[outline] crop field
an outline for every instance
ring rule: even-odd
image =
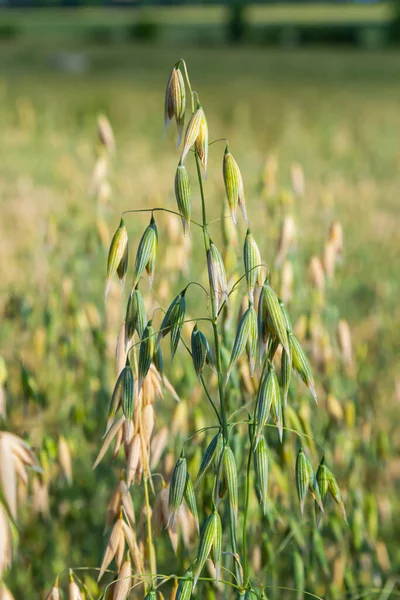
[[[246,599],[388,599],[400,596],[400,429],[399,260],[400,120],[400,54],[396,52],[278,50],[170,45],[55,43],[28,37],[23,41],[1,42],[0,79],[0,534],[0,576],[15,598],[45,598],[58,576],[65,599],[70,569],[80,595],[70,587],[70,599],[147,598],[175,597],[177,582],[200,576],[192,598],[232,598],[247,587]],[[288,309],[295,334],[309,359],[319,404],[301,380],[292,376],[286,407],[272,411],[262,437],[255,402],[264,374],[257,363],[253,378],[243,350],[226,384],[226,373],[239,322],[248,307],[249,280],[241,278],[219,318],[217,349],[213,335],[213,310],[202,230],[202,206],[194,156],[201,160],[201,151],[189,152],[184,162],[191,181],[191,229],[184,237],[180,217],[160,210],[154,212],[159,237],[152,290],[146,273],[134,266],[139,242],[150,221],[150,213],[127,213],[123,218],[128,235],[129,258],[123,294],[115,275],[105,301],[107,256],[123,210],[159,208],[178,211],[173,183],[183,147],[177,150],[175,119],[164,134],[164,96],[170,71],[183,56],[207,118],[210,142],[206,180],[202,174],[209,235],[223,257],[229,289],[245,274],[243,251],[247,227],[238,209],[238,230],[232,226],[222,171],[226,138],[243,177],[249,223],[271,283]],[[138,355],[149,340],[134,335],[130,357],[135,379],[147,374],[141,396],[135,387],[134,436],[113,461],[111,448],[93,471],[92,467],[103,444],[111,395],[126,355],[117,340],[124,318],[135,269],[149,320],[154,312],[154,331],[162,328],[163,312],[191,280],[201,283],[187,288],[185,322],[178,335],[176,357],[171,359],[169,332],[161,342],[166,380],[162,383],[158,363],[146,373]],[[210,468],[195,488],[199,524],[212,517],[222,522],[222,556],[217,557],[217,535],[203,563],[200,554],[206,527],[197,532],[187,488],[176,531],[168,516],[168,488],[183,447],[189,476],[194,481],[207,447],[221,423],[224,472]],[[340,487],[343,504],[327,497],[321,523],[313,477],[305,501],[299,476],[299,456],[306,456],[316,473],[322,457]],[[195,320],[209,342],[216,369],[204,365],[204,389],[188,352]],[[99,584],[95,583],[110,533],[122,520],[135,541],[125,542],[120,563],[112,560]],[[4,466],[18,452],[7,448],[10,432],[29,444],[14,462],[18,482]],[[263,450],[263,437],[269,469],[268,491],[262,490],[254,454]],[[110,502],[119,479],[129,482],[135,521],[125,500]],[[141,437],[141,471],[136,461],[134,477],[129,473],[130,445]],[[115,151],[103,118],[103,138],[98,135],[98,115],[106,116],[115,134]],[[232,474],[224,460],[229,448],[236,464],[237,507]],[[282,377],[280,347],[266,374]],[[169,506],[178,511],[179,490],[173,490]],[[190,97],[187,89],[185,127],[190,117]],[[177,598],[188,600],[191,595],[180,586]],[[110,585],[119,576],[129,587]],[[222,582],[214,583],[220,561]],[[218,420],[206,396],[214,398]],[[224,410],[219,406],[221,384]]]

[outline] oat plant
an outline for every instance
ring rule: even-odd
[[[338,482],[310,432],[291,404],[296,393],[295,376],[309,396],[310,411],[318,410],[317,386],[308,357],[293,329],[291,318],[273,283],[274,273],[263,259],[259,242],[254,238],[247,208],[242,174],[228,140],[210,138],[206,113],[198,93],[192,89],[185,62],[179,59],[169,76],[165,98],[165,127],[175,120],[180,151],[172,187],[176,200],[176,210],[165,207],[127,209],[121,217],[110,246],[106,272],[106,297],[117,280],[133,279],[117,344],[117,374],[109,405],[102,445],[94,467],[101,463],[112,444],[114,458],[122,451],[125,457],[124,468],[110,498],[106,522],[107,538],[97,580],[115,573],[100,597],[124,600],[129,597],[189,599],[207,597],[273,598],[280,591],[301,599],[305,594],[305,557],[292,550],[295,576],[284,582],[256,568],[258,541],[255,536],[263,537],[263,529],[281,519],[274,505],[284,496],[269,497],[269,472],[287,469],[291,490],[297,490],[299,505],[290,522],[290,528],[298,520],[301,533],[301,513],[308,511],[307,524],[315,554],[321,538],[318,527],[326,509],[329,494],[347,518]],[[202,391],[198,404],[189,403],[208,417],[185,441],[176,432],[178,418],[175,413],[170,430],[178,455],[167,454],[162,472],[154,470],[169,444],[168,428],[157,429],[155,402],[169,394],[178,400],[178,382],[167,380],[163,356],[175,361],[178,350],[187,353]],[[161,277],[158,248],[165,216],[182,221],[183,234],[194,242],[197,262],[202,255],[207,281],[188,280],[169,304],[157,303],[152,287]],[[207,175],[209,151],[213,161],[218,154],[225,197],[218,219],[210,220]],[[147,218],[133,255],[128,231],[130,218]],[[159,536],[166,530],[174,553],[167,560]],[[271,549],[267,541],[268,563],[273,574],[274,555],[286,547]],[[78,598],[79,585],[71,574],[70,598]],[[287,442],[292,437],[297,445],[297,457],[292,456]],[[230,241],[241,237],[239,260]],[[222,225],[223,241],[219,245],[217,225]],[[158,563],[169,566],[168,572],[159,572]],[[182,395],[189,399],[194,390],[186,389]],[[59,597],[53,590],[48,598]]]

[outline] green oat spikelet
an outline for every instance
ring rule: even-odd
[[[255,363],[254,347],[254,329],[256,326],[256,314],[252,303],[250,303],[249,307],[243,315],[239,323],[232,350],[226,378],[226,383],[229,379],[230,375],[232,369],[240,356],[245,349],[247,347],[251,348],[251,375],[253,375]],[[257,337],[255,337],[255,341],[257,345]]]
[[[255,431],[256,441],[257,445],[262,434],[262,430],[268,419],[272,406],[277,404],[277,396],[279,396],[279,384],[272,363],[269,362],[268,369],[259,385],[257,401],[257,422]]]
[[[177,62],[173,69],[168,80],[165,97],[165,106],[164,115],[165,129],[167,128],[172,118],[175,118],[177,126],[178,134],[177,147],[179,147],[181,141],[184,125],[186,97],[185,86],[182,74],[179,68],[179,62]]]
[[[205,116],[204,113],[203,108],[199,105],[197,109],[192,115],[186,129],[184,140],[183,149],[181,159],[181,164],[183,164],[186,157],[190,149],[195,143],[199,135],[203,120]]]
[[[264,435],[261,435],[259,439],[253,455],[254,459],[255,482],[260,504],[262,504],[263,512],[266,515],[267,505],[268,483],[268,457],[267,444]]]
[[[237,163],[229,149],[229,145],[227,144],[225,149],[223,161],[223,177],[228,203],[233,221],[236,226],[237,222],[236,217],[238,203],[240,207],[244,218],[247,224],[248,224],[247,212],[246,211],[244,189],[242,176]]]
[[[308,490],[317,503],[323,513],[324,511],[317,479],[313,471],[311,464],[301,448],[300,448],[297,454],[295,476],[296,474],[296,484],[302,515],[304,511],[305,498]]]
[[[194,518],[196,523],[197,530],[199,531],[199,520],[196,499],[195,492],[193,483],[188,472],[186,476],[186,481],[184,493],[184,498],[188,507]]]
[[[292,359],[292,363],[294,368],[299,375],[302,380],[309,389],[316,403],[318,403],[314,380],[311,368],[307,358],[300,344],[295,335],[291,333],[289,336],[290,342],[291,351]]]
[[[172,475],[169,491],[169,507],[174,515],[182,503],[184,495],[187,482],[187,462],[183,452],[182,452],[174,468]]]
[[[113,237],[110,246],[107,263],[107,264],[105,296],[106,298],[110,288],[112,278],[117,274],[120,280],[124,280],[128,263],[128,237],[127,230],[125,226],[123,218],[121,218],[120,224]]]
[[[298,496],[300,503],[301,513],[304,514],[304,508],[305,500],[310,483],[311,478],[314,476],[312,468],[309,462],[302,449],[300,448],[297,455],[295,473],[296,477],[296,485]]]
[[[232,450],[227,444],[224,449],[223,456],[223,468],[224,478],[227,486],[230,505],[237,521],[238,515],[238,482],[236,462],[235,457]]]
[[[107,420],[106,429],[104,436],[106,436],[111,427],[114,422],[116,414],[121,406],[126,420],[126,437],[128,438],[133,417],[134,407],[134,379],[132,369],[130,365],[129,358],[127,357],[125,366],[121,371],[117,379],[110,402],[109,411]]]
[[[210,555],[210,554],[213,549],[213,557],[216,569],[216,580],[218,583],[219,576],[220,562],[222,551],[222,528],[219,513],[215,507],[213,512],[207,519],[201,528],[199,548],[193,572],[194,576],[194,582],[193,589],[195,588],[199,577],[207,559]]]
[[[134,378],[132,369],[128,357],[125,366],[122,372],[123,374],[122,405],[122,410],[126,420],[125,424],[126,440],[129,440],[131,430],[134,412]]]
[[[186,312],[186,302],[185,298],[186,288],[178,294],[172,302],[164,316],[157,338],[157,348],[161,339],[170,333],[171,335],[170,339],[171,357],[174,358],[178,345]]]
[[[228,304],[228,288],[224,264],[221,256],[215,244],[210,239],[210,246],[207,252],[207,263],[212,295],[213,295],[216,311],[218,314],[221,299],[225,300],[226,304]]]
[[[139,355],[138,374],[138,394],[140,394],[144,380],[149,370],[154,355],[155,349],[155,335],[154,330],[152,326],[152,320],[150,320],[147,325],[143,333],[142,339],[140,345]]]
[[[281,359],[281,383],[283,395],[284,406],[288,405],[287,404],[287,399],[290,385],[292,369],[292,363],[291,354],[289,357],[287,353],[283,348]]]
[[[257,244],[249,229],[247,229],[244,245],[243,252],[245,271],[249,295],[252,302],[254,301],[254,289],[256,285],[261,285],[262,261],[260,252]]]
[[[145,305],[142,295],[137,285],[131,292],[128,300],[125,319],[125,345],[127,346],[132,339],[135,332],[136,332],[141,340],[147,322]]]
[[[348,522],[344,504],[340,489],[336,479],[332,472],[325,464],[324,458],[323,456],[317,471],[316,477],[319,488],[322,504],[324,504],[327,494],[329,493],[338,505],[342,513],[344,519],[346,523]]]
[[[203,371],[206,363],[210,364],[213,368],[213,360],[211,352],[210,347],[206,338],[202,332],[198,329],[197,322],[192,331],[191,340],[191,349],[193,365],[198,378],[200,378]]]
[[[175,196],[179,212],[181,215],[184,234],[186,230],[190,230],[191,206],[191,189],[189,177],[185,166],[180,163],[177,168],[174,184]]]
[[[283,312],[277,295],[268,282],[268,277],[264,283],[260,296],[258,309],[259,313],[259,323],[262,328],[261,333],[263,340],[265,337],[265,332],[267,332],[274,338],[278,339],[287,353],[290,353],[286,319]]]
[[[182,577],[179,582],[176,595],[174,600],[191,600],[194,582],[193,572],[192,567],[185,572],[183,579]]]
[[[217,433],[211,441],[206,450],[203,456],[196,479],[195,485],[196,487],[201,479],[212,463],[216,456],[220,454],[223,443],[223,437],[221,433]]]
[[[151,288],[153,282],[155,262],[157,252],[158,240],[158,234],[156,224],[153,215],[151,217],[150,223],[144,232],[138,246],[134,268],[133,283],[132,288],[136,287],[137,284],[145,269],[149,275],[150,285]]]

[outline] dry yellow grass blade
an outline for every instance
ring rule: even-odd
[[[116,522],[111,532],[106,548],[101,565],[100,570],[97,582],[101,579],[114,557],[116,558],[118,565],[118,559],[121,564],[122,558],[120,555],[121,550],[120,549],[121,539],[124,540],[124,535],[122,525],[123,521],[120,517]]]
[[[60,436],[58,442],[58,457],[61,468],[69,485],[71,485],[73,477],[72,474],[72,462],[70,450],[67,442],[64,436]]]

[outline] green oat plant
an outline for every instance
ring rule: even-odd
[[[313,467],[308,452],[316,447],[310,432],[300,425],[301,418],[291,406],[294,375],[307,387],[311,403],[317,402],[316,385],[307,354],[296,336],[286,307],[273,285],[273,273],[264,262],[247,214],[242,174],[227,140],[214,140],[223,143],[222,176],[229,214],[225,214],[225,201],[221,219],[208,221],[206,190],[208,158],[210,144],[206,112],[190,82],[185,62],[180,59],[172,70],[165,95],[165,126],[175,119],[178,133],[178,147],[183,143],[173,186],[178,211],[161,207],[125,210],[111,242],[107,261],[106,299],[116,277],[124,284],[129,268],[129,237],[126,223],[128,216],[150,213],[150,220],[139,241],[133,267],[133,280],[117,345],[117,376],[110,402],[102,447],[93,467],[97,467],[112,444],[114,458],[123,450],[126,464],[109,502],[106,526],[111,529],[97,578],[100,582],[115,561],[117,572],[100,597],[116,600],[137,597],[155,600],[167,593],[178,600],[194,597],[259,599],[286,593],[298,598],[319,596],[305,590],[305,558],[297,550],[293,552],[294,586],[253,568],[259,546],[253,538],[259,519],[261,528],[282,519],[269,496],[269,472],[272,467],[277,474],[277,456],[287,454],[287,436],[297,439],[297,458],[292,463],[292,480],[303,514],[307,498],[312,499],[307,524],[311,542],[310,565],[322,542],[318,526],[327,506],[327,496],[333,497],[347,523],[345,507],[338,483],[321,452],[319,468]],[[155,432],[155,399],[168,392],[177,398],[176,391],[165,375],[163,353],[167,352],[162,339],[169,337],[171,361],[181,346],[189,356],[203,393],[199,406],[204,411],[207,402],[214,417],[185,440],[174,437],[181,445],[175,466],[154,473],[154,466],[167,445],[168,433]],[[150,312],[142,292],[147,272],[151,292],[157,274],[159,221],[163,212],[182,220],[184,236],[194,236],[193,228],[201,233],[208,284],[190,280],[167,307],[153,304]],[[227,264],[235,263],[229,241],[231,223],[237,236],[242,227],[245,232],[236,280],[227,273]],[[74,574],[70,573],[70,598],[92,597]],[[166,529],[176,558],[165,560],[165,548],[157,538]],[[211,237],[213,225],[220,221],[225,241],[222,251]],[[198,290],[196,312],[203,304],[204,314],[189,319],[193,290]],[[189,164],[193,158],[200,201],[195,202]],[[196,462],[194,446],[196,437],[206,440],[200,461]],[[138,519],[133,501],[142,486],[143,496]],[[288,536],[304,536],[299,521],[298,532],[291,522]],[[170,573],[159,573],[157,563],[170,564]],[[58,580],[47,598],[59,598]],[[266,562],[273,566],[274,549],[266,546],[271,555]],[[254,489],[260,507],[257,511],[251,497]],[[237,324],[232,314],[239,312]],[[276,552],[282,552],[289,539]],[[198,221],[191,215],[200,213]]]

